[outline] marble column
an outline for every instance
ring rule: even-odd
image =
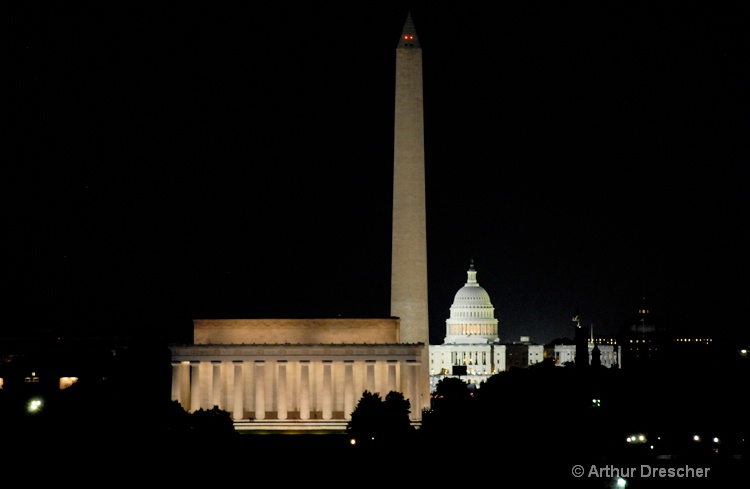
[[[255,384],[254,380],[255,366],[254,362],[244,362],[243,365],[242,373],[244,381],[243,380],[244,391],[243,389],[244,399],[243,404],[247,411],[252,411],[252,407],[254,406],[254,400]]]
[[[181,405],[186,411],[190,410],[191,404],[190,397],[191,371],[190,362],[186,361],[182,361],[179,369],[180,373],[179,374],[180,379],[179,382],[179,401]]]
[[[171,395],[171,400],[177,401],[183,406],[183,401],[180,396],[181,378],[181,362],[171,362],[172,370]]]
[[[279,361],[277,365],[278,369],[277,374],[278,378],[277,383],[278,388],[277,409],[277,418],[280,420],[287,420],[287,367],[285,359],[284,361]]]
[[[310,366],[309,361],[302,361],[300,364],[300,393],[299,398],[300,408],[300,420],[308,420],[310,417],[310,379],[309,372]]]
[[[224,407],[221,402],[221,393],[222,389],[221,376],[221,361],[215,360],[211,361],[212,371],[212,397],[209,408],[213,408],[215,406],[219,406],[219,409],[223,409]]]
[[[390,361],[387,364],[387,372],[388,384],[387,386],[388,392],[394,391],[398,392],[399,391],[396,379],[396,366],[397,368],[396,362]]]
[[[255,419],[260,420],[265,419],[265,374],[264,361],[255,361]]]
[[[190,361],[190,411],[193,412],[198,411],[201,407],[201,390],[200,361]]]
[[[375,379],[375,362],[370,360],[366,361],[366,387],[365,385],[366,390],[372,393],[376,392]]]
[[[326,361],[323,361],[323,383],[322,416],[323,420],[328,420],[332,419],[332,398],[333,394],[332,389],[332,364],[330,360]]]
[[[346,420],[351,419],[351,414],[354,409],[355,404],[353,388],[353,361],[344,361],[344,416]]]
[[[410,403],[411,407],[411,419],[417,420],[421,419],[421,412],[422,400],[419,396],[420,391],[418,388],[419,368],[420,368],[419,364],[413,363],[407,363],[408,375],[408,390],[411,401]]]
[[[233,399],[233,420],[239,420],[244,418],[244,384],[243,365],[243,361],[239,360],[233,360],[234,371],[233,388],[234,392]]]

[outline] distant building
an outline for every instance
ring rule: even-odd
[[[647,366],[663,357],[671,341],[663,324],[660,323],[652,313],[644,297],[635,314],[627,319],[620,328],[617,341],[623,348],[623,354],[628,365],[632,367]]]
[[[526,336],[522,336],[518,342],[504,343],[506,354],[506,370],[513,368],[525,368],[540,363],[544,360],[544,346],[530,341],[530,337]]]
[[[609,345],[602,345],[590,342],[587,345],[589,361],[589,365],[596,365],[594,358],[598,355],[601,366],[608,368],[616,368],[621,366],[619,359],[621,354],[621,350],[619,346]],[[544,346],[544,358],[549,358],[557,366],[575,365],[577,349],[575,343],[557,343],[553,342]]]
[[[706,332],[682,332],[670,331],[658,316],[654,313],[644,297],[638,307],[637,312],[623,323],[617,336],[608,338],[607,341],[616,341],[622,348],[622,355],[628,368],[638,368],[645,369],[654,368],[661,364],[688,361],[709,361],[709,357],[716,353],[716,339]]]
[[[478,284],[476,277],[477,273],[472,259],[467,274],[467,281],[456,293],[450,309],[450,316],[446,321],[446,334],[443,345],[429,345],[430,388],[433,393],[440,379],[447,377],[458,377],[470,384],[479,384],[494,374],[506,370],[506,346],[501,344],[498,333],[498,322],[494,314],[494,307],[486,290]]]
[[[70,388],[81,378],[86,379],[88,385],[112,385],[113,372],[119,368],[128,354],[130,339],[125,336],[58,335],[48,330],[37,330],[28,335],[8,337],[0,337],[0,390],[39,394],[52,393]]]
[[[446,321],[446,334],[443,344],[429,346],[430,378],[430,388],[433,393],[441,379],[448,377],[457,377],[470,384],[478,387],[492,375],[515,368],[526,368],[543,362],[545,358],[551,357],[557,366],[575,362],[576,348],[572,341],[547,347],[531,341],[529,336],[521,336],[519,341],[501,342],[499,334],[498,321],[495,317],[495,310],[488,293],[477,281],[477,272],[472,261],[467,272],[467,281],[456,293],[450,309],[450,316]],[[612,345],[602,346],[601,350],[592,343],[586,347],[588,339],[583,337],[584,348],[588,348],[590,358],[598,357],[604,366],[609,367],[617,363],[620,357]]]
[[[203,319],[194,321],[194,336],[192,344],[171,346],[172,366],[172,399],[191,412],[216,406],[231,413],[237,430],[344,430],[364,390],[385,395],[391,391],[401,392],[407,399],[418,399],[423,344],[406,344],[399,341],[401,331],[399,318],[324,319]],[[421,410],[410,414],[415,422],[421,417]]]
[[[622,368],[622,348],[612,338],[597,339],[593,334],[593,328],[588,329],[589,335],[584,334],[585,329],[581,326],[579,317],[576,315],[572,318],[575,323],[574,340],[567,338],[556,339],[544,346],[544,358],[549,359],[557,366],[580,365],[582,358],[587,366],[602,366],[608,368]]]

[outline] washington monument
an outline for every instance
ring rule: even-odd
[[[396,51],[395,119],[394,124],[394,155],[391,296],[391,316],[400,318],[401,332],[400,343],[421,343],[425,345],[422,357],[423,384],[417,389],[422,398],[410,401],[413,410],[429,406],[429,339],[427,261],[425,178],[424,160],[424,123],[422,69],[422,52],[410,13],[408,13]]]

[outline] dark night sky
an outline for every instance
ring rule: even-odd
[[[109,331],[124,327],[153,332],[178,328],[194,317],[389,317],[390,238],[395,48],[408,7],[398,2],[282,3],[216,6],[216,2],[169,4],[23,2],[7,13],[15,19],[4,93],[12,127],[10,158],[6,152],[7,284],[5,333],[35,326]],[[431,342],[440,344],[454,294],[464,284],[470,259],[475,259],[478,281],[491,295],[504,341],[527,335],[539,343],[571,334],[574,310],[599,333],[614,333],[645,297],[657,317],[672,330],[704,328],[712,335],[740,332],[747,321],[739,314],[747,300],[747,188],[750,43],[747,20],[733,4],[646,6],[607,2],[586,6],[545,2],[476,4],[413,2],[412,14],[423,50]]]

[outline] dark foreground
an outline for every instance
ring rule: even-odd
[[[205,484],[255,484],[265,480],[278,487],[306,484],[324,484],[328,487],[347,487],[376,484],[398,485],[413,484],[441,486],[469,481],[490,483],[494,487],[537,487],[643,488],[647,487],[714,488],[738,487],[750,477],[750,461],[745,454],[720,455],[707,453],[684,453],[671,459],[639,452],[602,454],[572,446],[554,446],[547,442],[531,447],[503,446],[502,440],[477,441],[477,436],[467,436],[465,441],[429,439],[417,433],[411,439],[389,444],[352,445],[344,434],[238,434],[234,436],[148,436],[135,430],[120,434],[113,426],[97,433],[53,432],[31,432],[3,440],[2,457],[5,475],[22,474],[24,481],[41,483],[69,480],[86,486],[104,484],[132,485],[156,482],[193,487]],[[576,466],[581,466],[582,476],[575,476]]]

